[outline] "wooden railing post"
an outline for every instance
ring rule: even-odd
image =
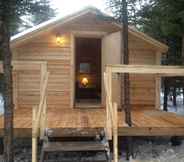
[[[109,140],[111,140],[113,136],[113,146],[114,154],[113,156],[114,162],[118,162],[118,108],[117,103],[113,103],[112,105],[112,75],[111,71],[106,70],[108,71],[104,73],[104,82],[106,94],[106,126],[107,136]]]
[[[33,135],[35,134],[31,133],[33,134],[32,139],[32,162],[37,162],[37,137]],[[37,110],[37,106],[35,106],[33,107],[32,118],[32,132],[35,125]]]
[[[43,107],[43,111],[41,115],[40,124],[40,139],[43,139],[44,137],[45,130],[47,123],[46,125],[47,119],[47,112],[46,114],[47,110],[47,101],[45,96]]]
[[[106,131],[108,140],[111,140],[112,138],[112,126],[111,122],[110,111],[108,110],[110,109],[109,105],[110,107],[109,102],[109,98],[108,93],[109,95],[108,88],[108,74],[106,71],[104,74],[104,82],[106,94]]]
[[[114,162],[118,162],[118,108],[117,103],[114,103],[113,106],[113,143],[114,157]]]
[[[49,74],[50,73],[46,72],[44,77],[42,78],[43,83],[41,89],[40,87],[41,91],[39,107],[33,108],[33,112],[32,131],[32,162],[37,162],[37,138],[38,138],[40,134],[41,139],[42,138],[44,137],[44,133],[46,121],[46,114],[47,102],[46,98],[47,94],[47,90],[48,78]]]
[[[36,117],[35,126],[33,130],[33,134],[38,134],[38,132],[40,125],[40,119],[42,115],[43,110],[44,102],[46,95],[47,86],[48,78],[49,73],[47,72],[44,82],[42,92],[41,99],[39,104],[37,116]]]

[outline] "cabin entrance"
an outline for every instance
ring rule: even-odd
[[[101,52],[101,39],[99,38],[86,38],[76,37],[75,40],[75,107],[91,107],[100,106],[101,104]]]

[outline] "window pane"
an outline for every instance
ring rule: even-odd
[[[80,73],[90,73],[90,64],[88,63],[80,63]]]

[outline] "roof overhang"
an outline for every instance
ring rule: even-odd
[[[101,12],[101,11],[96,8],[92,7],[88,7],[73,14],[63,17],[57,17],[45,22],[38,25],[22,32],[11,37],[11,47],[16,47],[16,45],[21,44],[21,43],[31,39],[38,35],[53,29],[54,28],[64,25],[67,23],[68,23],[75,19],[90,13],[97,15],[98,15],[111,18],[111,23],[115,25],[120,30],[122,29],[122,25],[119,23],[118,23],[110,16]],[[156,50],[161,52],[162,53],[166,53],[168,50],[168,46],[162,43],[143,33],[135,29],[136,28],[129,27],[129,33],[138,38],[143,40],[156,48]]]

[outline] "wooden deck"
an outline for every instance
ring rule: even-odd
[[[124,122],[124,113],[119,112],[119,135],[122,136],[184,136],[184,117],[176,115],[173,113],[164,112],[155,110],[133,110],[132,113],[133,127],[129,128]],[[52,109],[48,110],[48,127],[54,130],[56,136],[90,136],[94,134],[105,127],[105,111],[102,107],[102,109]],[[31,137],[32,127],[32,112],[29,108],[27,109],[16,109],[15,112],[14,124],[15,130],[15,137]],[[3,136],[3,115],[0,118],[0,135]]]

